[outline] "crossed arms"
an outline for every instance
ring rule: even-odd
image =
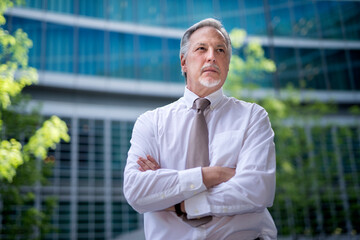
[[[245,133],[239,156],[235,156],[236,160],[236,169],[221,167],[209,167],[181,170],[169,169],[158,164],[157,160],[177,162],[177,159],[164,159],[164,155],[160,154],[158,133],[156,121],[152,113],[147,113],[141,116],[135,124],[126,166],[124,173],[124,194],[130,205],[140,213],[166,210],[178,203],[185,202],[185,210],[190,218],[201,217],[206,215],[223,216],[255,212],[261,212],[272,205],[275,189],[275,150],[273,140],[273,133],[266,112],[260,109],[252,117],[249,122],[249,126]],[[144,165],[139,169],[139,159]]]
[[[235,175],[235,168],[222,167],[216,166],[212,166],[214,167],[204,167],[201,169],[203,182],[207,189],[208,189],[219,184],[227,181]],[[136,161],[139,165],[139,171],[144,172],[150,170],[155,171],[160,168],[160,166],[156,160],[151,156],[149,155],[148,154],[146,158],[141,157]],[[181,210],[182,212],[186,212],[184,201],[182,201],[181,204]],[[174,205],[170,207],[163,210],[170,211],[175,211]]]

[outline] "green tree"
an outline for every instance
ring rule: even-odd
[[[42,208],[35,207],[36,200],[33,186],[37,184],[45,184],[47,176],[49,176],[53,160],[47,156],[49,148],[54,148],[61,140],[69,141],[68,129],[65,123],[55,115],[45,121],[39,112],[39,108],[30,108],[28,104],[30,99],[21,92],[23,88],[37,82],[38,77],[36,70],[28,65],[28,53],[33,44],[26,33],[19,29],[12,34],[3,28],[6,21],[3,13],[15,4],[21,4],[22,0],[0,0],[0,134],[0,234],[7,239],[40,239],[51,230],[50,218],[56,202],[54,198],[49,198],[44,200]]]

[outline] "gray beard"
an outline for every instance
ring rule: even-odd
[[[211,88],[216,86],[220,84],[221,80],[219,79],[214,81],[210,81],[212,82],[202,79],[200,79],[201,86],[202,85],[205,87]]]

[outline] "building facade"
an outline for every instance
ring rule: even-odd
[[[341,110],[360,103],[360,1],[238,0],[234,1],[202,0],[175,1],[171,0],[26,0],[24,6],[11,9],[6,13],[7,21],[6,27],[10,32],[21,27],[33,42],[33,47],[30,52],[29,64],[39,70],[39,83],[25,90],[32,95],[34,102],[43,102],[43,115],[57,114],[68,123],[71,143],[61,143],[53,153],[56,162],[50,186],[42,186],[37,192],[37,203],[40,208],[45,196],[57,195],[59,200],[53,219],[54,226],[60,230],[49,235],[47,239],[114,239],[123,234],[142,228],[142,218],[127,204],[122,192],[123,169],[126,161],[133,124],[138,116],[147,110],[170,103],[182,95],[185,81],[181,75],[179,55],[180,38],[187,27],[204,18],[215,17],[222,21],[226,29],[241,28],[247,30],[249,42],[254,38],[259,39],[268,57],[276,63],[277,71],[257,83],[267,92],[279,93],[289,84],[299,89],[304,96],[310,96],[324,102],[335,101]],[[331,127],[326,136],[309,133],[307,139],[320,149],[336,154],[335,181],[332,198],[312,213],[299,214],[300,219],[290,218],[286,212],[287,207],[280,208],[274,205],[273,214],[280,234],[293,235],[297,224],[304,225],[310,229],[314,218],[318,229],[317,234],[323,236],[338,232],[351,236],[359,234],[360,200],[359,196],[360,142],[360,118],[339,113],[332,118],[341,125],[349,126],[356,134],[346,138],[341,144],[336,142],[336,136],[341,134],[341,127]],[[337,223],[326,223],[328,217],[340,219]],[[324,167],[331,161],[324,157]],[[324,175],[332,179],[325,168]]]

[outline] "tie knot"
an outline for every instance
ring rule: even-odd
[[[194,102],[194,107],[198,110],[203,111],[210,105],[210,101],[208,99],[204,98],[197,98]]]

